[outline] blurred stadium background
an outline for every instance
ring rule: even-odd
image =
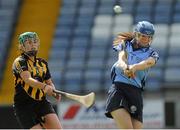
[[[143,20],[147,20],[151,22],[155,25],[156,32],[152,46],[157,49],[160,55],[160,59],[156,66],[151,70],[144,94],[145,104],[144,108],[145,128],[180,128],[180,59],[180,0],[121,0],[120,4],[123,10],[122,14],[114,15],[113,8],[117,1],[113,0],[0,0],[0,89],[0,128],[19,128],[13,114],[12,106],[14,89],[11,68],[12,63],[17,55],[18,35],[25,31],[34,31],[38,33],[41,40],[39,56],[48,60],[49,66],[56,88],[65,91],[78,94],[85,94],[93,90],[96,94],[97,101],[93,107],[89,109],[83,108],[64,98],[60,105],[54,104],[55,107],[64,125],[64,128],[75,128],[74,123],[82,123],[81,128],[113,128],[112,120],[108,120],[103,116],[105,100],[108,88],[111,84],[110,77],[110,69],[113,63],[117,60],[116,53],[113,52],[111,45],[113,37],[119,32],[132,31],[133,26],[139,21]],[[70,113],[75,109],[74,114]]]

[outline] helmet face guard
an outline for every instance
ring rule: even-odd
[[[21,47],[22,45],[24,49],[21,49],[23,53],[24,53],[30,56],[36,56],[38,50],[39,44],[39,40],[40,42],[38,35],[34,32],[24,32],[26,33],[22,33],[19,37],[19,43]],[[29,48],[28,49],[28,50],[25,49]]]
[[[135,39],[138,45],[140,45],[142,47],[146,47],[150,46],[151,42],[152,42],[153,36],[155,32],[155,30],[153,24],[149,23],[151,22],[144,21],[140,21],[142,22],[138,22],[138,23],[135,27],[134,31]]]

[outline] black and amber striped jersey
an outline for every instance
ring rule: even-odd
[[[44,99],[45,99],[45,95],[42,89],[36,88],[29,85],[24,82],[21,77],[20,74],[22,71],[28,71],[31,73],[31,77],[41,82],[45,82],[45,80],[47,80],[51,78],[50,72],[49,71],[47,62],[44,59],[40,58],[35,58],[35,61],[30,60],[29,57],[23,54],[21,56],[17,57],[14,61],[12,68],[14,77],[15,89],[15,93],[14,102],[22,102],[26,100],[35,100],[40,101]]]

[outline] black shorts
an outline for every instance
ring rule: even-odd
[[[143,122],[143,103],[142,94],[142,90],[134,86],[128,84],[117,82],[111,86],[108,92],[108,98],[106,104],[106,111],[105,115],[110,118],[112,118],[111,112],[120,108],[122,108],[126,109],[133,118],[138,120],[142,122]]]
[[[18,105],[13,105],[15,115],[18,121],[18,122],[22,128],[26,129],[30,129],[31,128],[35,125],[37,124],[41,124],[44,123],[44,119],[43,117],[48,114],[51,113],[55,113],[54,109],[51,104],[46,100],[42,100],[44,101],[36,101],[31,103],[27,103],[27,104],[22,106]]]

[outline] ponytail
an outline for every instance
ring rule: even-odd
[[[116,46],[123,41],[131,41],[134,37],[133,33],[131,32],[124,32],[122,33],[118,33],[117,37],[113,40],[113,46]]]

